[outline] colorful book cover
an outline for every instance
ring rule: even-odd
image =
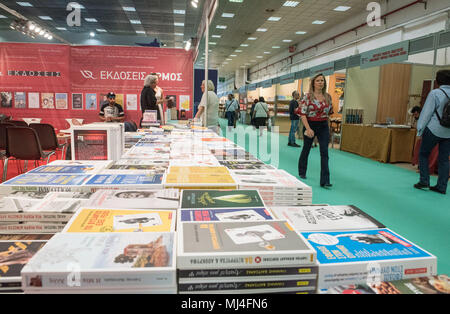
[[[295,229],[301,231],[316,231],[347,230],[384,228],[385,226],[356,206],[302,206],[298,207],[271,207],[271,210],[278,219],[287,219]]]
[[[269,211],[264,208],[249,208],[233,209],[221,209],[187,210],[179,210],[180,222],[205,221],[237,222],[238,221],[246,222],[247,221],[260,221],[273,220],[273,218]]]
[[[196,173],[185,174],[183,173],[167,173],[165,184],[168,186],[191,185],[207,185],[230,186],[236,186],[236,182],[234,180],[229,174],[201,173],[196,174]]]
[[[183,190],[181,198],[181,208],[184,209],[229,208],[260,208],[265,206],[257,190]]]
[[[22,109],[26,108],[26,93],[24,92],[15,92],[14,95],[14,108]]]
[[[0,240],[0,283],[13,282],[21,282],[21,270],[35,254],[37,252],[45,245],[47,241],[30,241],[8,240],[9,241]]]
[[[227,167],[228,169],[235,170],[248,170],[267,169],[276,169],[272,166],[259,161],[219,161],[219,163],[223,166]]]
[[[22,286],[24,290],[66,289],[72,291],[87,289],[139,288],[176,287],[176,261],[174,233],[144,232],[136,232],[130,233],[120,232],[118,233],[58,233],[34,256],[22,270]]]
[[[309,244],[285,221],[259,221],[255,222],[186,222],[179,225],[178,230],[179,239],[178,244],[178,268],[182,269],[247,267],[286,266],[291,265],[313,265],[315,261],[315,252]]]
[[[373,230],[327,231],[315,232],[301,232],[302,236],[308,241],[317,252],[317,259],[320,268],[319,277],[319,289],[340,285],[365,283],[372,282],[401,280],[421,276],[436,275],[437,262],[436,257],[388,229],[384,228]]]
[[[127,185],[155,185],[162,184],[163,175],[159,174],[150,175],[138,174],[132,174],[128,175],[124,174],[98,174],[93,176],[86,184],[87,186],[100,185],[114,185],[118,186]]]
[[[60,109],[65,110],[63,109],[68,109],[68,94],[66,93],[56,93],[55,95],[56,105],[56,109]]]
[[[85,183],[91,176],[82,174],[76,175],[52,174],[45,174],[25,173],[9,180],[3,183],[3,185],[10,186],[22,185],[25,186],[48,186],[52,185],[59,186],[66,186],[81,185]]]
[[[41,108],[46,109],[53,109],[55,108],[54,103],[54,94],[52,93],[41,93]]]
[[[86,93],[85,95],[86,99],[85,103],[86,107],[86,110],[97,110],[97,94],[93,93]]]
[[[175,231],[175,212],[172,210],[152,210],[112,209],[98,209],[80,208],[74,215],[62,232],[168,232]]]
[[[95,192],[90,201],[89,206],[99,208],[123,208],[146,209],[177,209],[179,206],[180,192],[176,189],[171,189],[149,190],[99,190]]]
[[[62,165],[45,165],[31,170],[29,173],[52,174],[92,174],[98,171],[100,170],[98,168],[97,170],[95,165],[66,165],[68,166]]]

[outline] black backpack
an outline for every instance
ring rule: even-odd
[[[450,98],[447,94],[443,89],[440,89],[446,96],[449,101],[445,104],[443,109],[442,116],[440,117],[437,111],[437,108],[435,108],[435,112],[440,122],[441,126],[448,128],[450,128]]]

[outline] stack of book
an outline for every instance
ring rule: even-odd
[[[62,231],[65,225],[77,210],[88,203],[92,193],[88,192],[43,192],[23,191],[25,192],[16,191],[5,197],[0,202],[0,233],[7,234],[19,234],[54,233]]]
[[[22,270],[22,287],[25,293],[43,293],[47,294],[70,293],[176,293],[176,245],[174,232],[109,232],[105,233],[58,233],[48,241],[46,245],[33,256]]]
[[[0,240],[0,293],[22,292],[21,277],[21,270],[38,251],[46,244],[47,240],[28,240],[24,241],[16,240]]]
[[[232,170],[232,175],[238,184],[239,189],[257,189],[260,193],[264,201],[267,206],[289,206],[308,205],[312,204],[312,188],[283,170],[275,170],[265,169],[263,170]]]
[[[312,248],[286,221],[270,220],[262,221],[232,222],[183,222],[178,225],[178,251],[177,258],[178,280],[178,290],[180,294],[217,293],[239,294],[288,293],[315,293],[317,281],[316,253]]]
[[[409,279],[424,276],[432,276],[437,274],[437,261],[436,257],[387,228],[382,229],[333,231],[300,232],[300,233],[316,251],[319,268],[319,274],[318,285],[319,289],[325,289],[336,286],[352,284],[376,283],[382,281],[391,281]]]

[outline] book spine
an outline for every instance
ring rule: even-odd
[[[47,213],[37,212],[35,213],[0,213],[0,221],[5,222],[65,222],[69,221],[73,214],[55,213]]]
[[[266,268],[259,268],[255,269],[247,268],[237,268],[233,269],[229,268],[225,269],[178,269],[178,275],[179,279],[186,278],[198,278],[221,277],[249,277],[272,276],[297,275],[314,275],[318,274],[318,266],[312,266],[310,267],[288,267]]]
[[[131,288],[139,289],[148,288],[172,288],[176,286],[176,273],[174,269],[169,271],[160,271],[138,272],[133,271],[115,272],[71,272],[49,273],[45,272],[27,273],[22,273],[22,285],[24,290],[68,289],[78,290],[87,289],[102,289]]]
[[[18,282],[0,282],[0,291],[5,290],[16,290],[17,288],[21,288],[20,276],[18,279]]]
[[[177,269],[200,269],[224,267],[229,268],[250,267],[254,268],[269,267],[279,267],[280,264],[287,267],[290,266],[306,266],[315,265],[316,257],[316,253],[306,251],[303,253],[287,253],[283,254],[281,253],[276,255],[263,253],[264,254],[251,254],[253,253],[238,255],[234,254],[226,255],[221,255],[217,257],[213,256],[193,256],[177,255]]]
[[[22,234],[49,233],[54,233],[61,232],[64,228],[65,225],[63,223],[59,224],[34,224],[6,224],[4,225],[0,224],[0,233],[15,234]]]
[[[256,289],[287,288],[301,287],[308,288],[315,288],[317,281],[316,279],[310,280],[286,280],[266,281],[244,282],[226,282],[204,283],[200,283],[178,284],[178,291],[195,291],[228,290],[231,292],[234,290],[251,290]]]
[[[179,278],[178,284],[202,284],[233,283],[255,283],[263,281],[266,282],[289,281],[295,281],[302,282],[314,280],[318,279],[317,273],[316,275],[289,275],[277,276],[255,277],[220,277],[198,278]]]

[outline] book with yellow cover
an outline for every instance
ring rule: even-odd
[[[197,186],[197,187],[206,186],[213,187],[236,188],[237,185],[234,179],[229,174],[213,173],[174,173],[169,173],[165,179],[164,187],[167,188],[174,187]]]
[[[230,174],[229,169],[223,166],[214,167],[202,166],[186,166],[188,167],[180,166],[170,166],[168,170],[169,175],[170,174],[174,173],[193,174],[224,174],[228,175]]]
[[[175,224],[176,220],[174,210],[145,210],[123,209],[100,209],[80,208],[67,224],[63,231],[71,233],[76,232],[165,232],[175,231]]]

